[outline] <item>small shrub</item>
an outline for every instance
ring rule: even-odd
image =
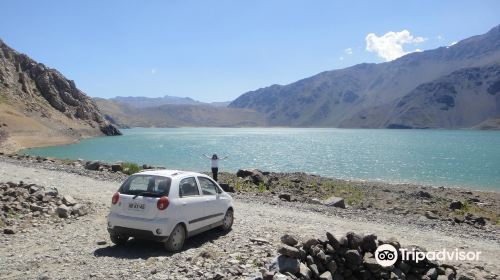
[[[266,188],[264,183],[262,181],[260,184],[259,182],[258,190],[261,194],[262,193],[266,191]]]
[[[139,165],[135,163],[125,162],[126,163],[122,163],[122,172],[128,175],[131,175],[141,171],[142,169]]]

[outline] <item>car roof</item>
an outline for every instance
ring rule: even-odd
[[[152,175],[156,176],[173,177],[182,175],[193,176],[207,176],[204,174],[189,171],[173,170],[162,169],[160,170],[149,170],[133,174],[136,175]]]

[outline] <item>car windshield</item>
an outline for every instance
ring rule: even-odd
[[[156,176],[150,175],[133,175],[126,180],[120,188],[119,192],[123,194],[134,195],[146,196],[153,197],[168,196],[170,189],[171,182],[171,178],[167,177]]]

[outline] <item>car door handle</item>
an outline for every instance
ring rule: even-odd
[[[186,202],[182,202],[182,206],[186,206],[188,204]]]

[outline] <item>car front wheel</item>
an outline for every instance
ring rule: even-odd
[[[228,209],[224,217],[223,222],[221,228],[224,231],[230,231],[233,224],[234,218],[234,213],[232,209]]]
[[[186,231],[183,225],[179,224],[172,230],[172,232],[168,239],[165,243],[165,247],[167,251],[172,252],[179,252],[182,248],[184,244],[186,237]]]

